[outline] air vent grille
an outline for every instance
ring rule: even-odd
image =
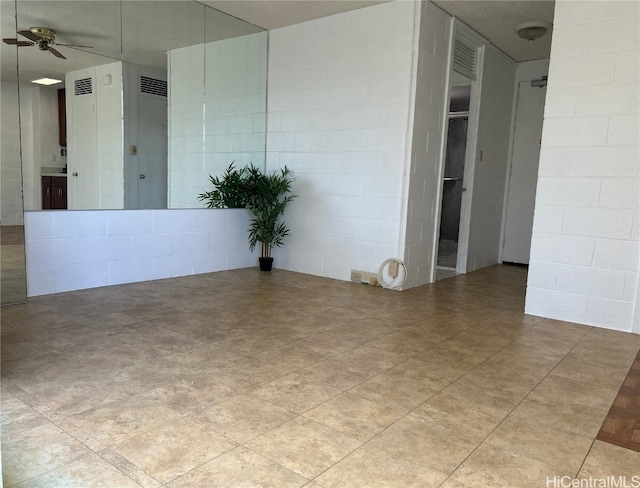
[[[163,97],[167,98],[167,81],[153,78],[142,75],[140,77],[140,93]]]
[[[74,92],[75,96],[87,95],[92,93],[92,78],[86,78],[82,79],[78,79],[74,81]]]
[[[466,44],[459,39],[456,39],[455,44],[453,62],[453,69],[473,80],[476,80],[476,69],[477,49]]]

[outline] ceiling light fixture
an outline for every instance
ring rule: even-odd
[[[550,30],[552,26],[550,23],[542,21],[533,21],[529,22],[522,23],[516,26],[514,30],[518,35],[520,37],[531,42],[543,36]]]
[[[46,77],[36,80],[32,80],[32,84],[33,83],[44,85],[51,85],[59,83],[63,82],[60,80]]]

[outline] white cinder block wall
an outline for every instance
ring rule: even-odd
[[[247,231],[250,213],[244,209],[180,209],[176,210],[108,210],[25,212],[25,239],[27,262],[27,296],[35,296],[96,287],[256,266],[256,255],[248,250]]]
[[[20,136],[17,117],[18,109],[18,85],[13,83],[1,82],[1,111],[0,168],[1,181],[0,196],[0,221],[2,225],[22,225],[23,221],[21,186]]]
[[[351,269],[376,272],[387,257],[403,258],[406,210],[405,175],[409,173],[413,101],[412,80],[415,75],[414,50],[420,18],[419,3],[406,1],[387,3],[276,30],[270,32],[268,148],[267,170],[276,170],[287,165],[297,177],[293,190],[298,196],[287,215],[292,231],[284,247],[274,252],[277,267],[349,281]],[[431,35],[440,39],[425,40],[423,54],[441,55],[440,42],[444,28],[440,25]],[[425,70],[424,81],[436,80],[434,91],[442,79],[436,68],[431,79]],[[412,226],[410,244],[423,245],[422,235],[416,237]],[[429,219],[414,214],[413,218],[418,226]],[[434,23],[444,22],[442,14],[437,11]],[[425,11],[437,10],[430,6]]]
[[[444,110],[448,109],[445,99],[447,91],[446,82],[447,78],[450,30],[450,17],[429,2],[422,2],[421,7],[421,16],[415,20],[418,24],[416,46],[414,50],[414,73],[413,88],[415,92],[410,160],[410,167],[405,168],[405,182],[409,184],[405,191],[406,201],[402,224],[406,223],[404,246],[404,261],[409,271],[405,288],[423,285],[431,281],[431,258],[434,241],[442,178],[439,172],[441,161],[441,148],[444,126]]]
[[[263,169],[265,164],[265,156],[267,32],[253,34],[169,51],[169,121],[169,208],[199,208],[204,204],[196,199],[199,194],[210,189],[209,175],[220,175],[233,161],[238,168],[252,163]]]
[[[620,330],[640,333],[640,321],[638,317],[639,243],[640,158],[639,151],[639,71],[640,47],[639,2],[614,1],[582,2],[559,0],[556,4],[554,28],[540,162],[526,308],[527,313]]]

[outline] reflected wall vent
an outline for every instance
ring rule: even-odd
[[[152,95],[167,98],[167,81],[153,78],[147,76],[141,75],[140,78],[140,86],[139,86],[141,94]]]
[[[83,79],[78,79],[74,81],[74,92],[75,96],[79,96],[83,95],[92,94],[92,78],[85,78]]]

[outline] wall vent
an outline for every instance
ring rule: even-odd
[[[75,96],[79,96],[83,95],[92,94],[92,78],[85,78],[83,79],[78,79],[74,81],[74,92]]]
[[[476,80],[477,49],[474,47],[467,44],[460,39],[456,39],[455,43],[453,61],[453,69],[459,73],[464,75],[472,80]]]
[[[167,81],[153,78],[147,76],[141,75],[140,78],[140,93],[143,94],[152,95],[167,98]]]

